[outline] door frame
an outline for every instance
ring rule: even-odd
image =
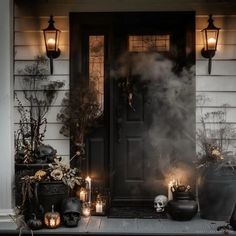
[[[86,52],[87,48],[85,42],[86,35],[104,34],[105,38],[105,69],[104,100],[104,124],[103,128],[104,148],[104,157],[103,161],[105,173],[101,179],[94,181],[103,185],[111,191],[113,188],[113,169],[114,137],[114,111],[115,113],[113,101],[114,81],[109,79],[110,77],[110,71],[114,63],[113,58],[117,55],[112,44],[116,36],[115,31],[117,27],[123,30],[123,33],[128,33],[132,28],[132,33],[144,32],[151,32],[155,26],[160,32],[168,30],[177,30],[177,37],[182,37],[184,31],[185,37],[185,55],[181,55],[179,58],[179,62],[181,66],[190,64],[192,66],[195,62],[195,12],[191,11],[189,12],[92,12],[70,13],[70,88],[76,84],[78,77],[88,79],[87,67],[88,59],[86,56]],[[91,158],[88,156],[85,165],[83,166],[83,170],[90,174],[93,170]],[[70,146],[73,151],[73,144],[71,141]],[[112,192],[111,193],[111,199],[113,199]],[[116,201],[111,201],[115,204]]]

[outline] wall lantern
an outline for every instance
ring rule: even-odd
[[[47,28],[45,29],[43,29],[44,37],[45,44],[46,48],[47,55],[50,60],[50,71],[52,75],[53,73],[53,59],[54,59],[60,56],[60,49],[57,47],[59,46],[60,30],[59,30],[54,27],[54,22],[52,14],[48,22],[49,23]]]
[[[202,56],[209,59],[208,66],[208,74],[211,74],[212,60],[212,59],[214,56],[217,49],[217,47],[219,32],[220,28],[215,27],[215,26],[213,23],[212,15],[209,15],[209,19],[208,20],[209,24],[208,24],[207,28],[203,29],[202,32],[203,39],[204,43],[204,47],[201,52]]]

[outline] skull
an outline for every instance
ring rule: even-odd
[[[78,224],[79,219],[80,221],[80,214],[71,212],[72,213],[67,213],[63,214],[63,221],[65,225],[65,226],[70,227],[76,227]]]
[[[77,198],[73,197],[72,197],[64,200],[62,204],[62,215],[63,221],[65,226],[70,227],[76,227],[78,224],[79,219],[80,221],[80,216],[81,206],[80,202]]]
[[[37,162],[39,163],[43,163],[52,162],[56,156],[57,151],[49,145],[47,145],[41,144],[38,148],[38,154],[37,152],[38,156],[37,154],[38,157]]]
[[[164,195],[159,195],[155,197],[154,202],[154,207],[156,210],[156,212],[164,212],[166,206],[168,201],[167,197]]]

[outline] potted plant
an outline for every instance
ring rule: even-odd
[[[71,194],[76,186],[80,186],[84,184],[84,180],[81,176],[81,173],[79,169],[70,167],[61,161],[60,159],[56,158],[53,163],[50,163],[47,168],[42,169],[38,170],[32,175],[28,175],[21,177],[22,189],[21,188],[22,197],[22,201],[20,207],[26,218],[35,213],[39,215],[46,211],[49,211],[54,204],[55,210],[60,211],[61,204],[63,200]]]
[[[35,163],[43,163],[52,162],[55,157],[56,151],[50,146],[43,143],[46,131],[47,131],[47,120],[46,116],[57,95],[58,91],[64,84],[64,82],[58,81],[50,81],[48,75],[48,61],[43,57],[37,57],[34,63],[27,65],[21,70],[19,70],[20,78],[17,78],[20,82],[23,98],[20,98],[19,93],[15,91],[15,98],[17,102],[17,109],[20,115],[19,124],[19,129],[15,133],[15,150],[16,152],[15,157],[16,163],[30,164]]]
[[[79,83],[71,88],[70,93],[66,93],[64,98],[62,102],[62,108],[57,116],[57,120],[61,122],[62,126],[59,132],[68,138],[69,136],[74,146],[74,154],[70,161],[71,161],[77,156],[80,163],[74,162],[76,166],[80,165],[81,160],[85,155],[85,139],[98,120],[102,117],[102,111],[101,106],[98,100],[98,92],[95,87],[95,84],[91,81],[80,80]]]
[[[223,109],[202,114],[200,121],[201,126],[197,131],[197,138],[200,149],[198,156],[197,166],[199,174],[198,183],[198,197],[201,217],[210,220],[229,220],[236,200],[236,158],[234,150],[230,150],[230,146],[232,141],[236,136],[235,128],[229,123],[227,123],[227,106],[224,104]]]
[[[26,65],[24,68],[18,71],[19,77],[17,77],[17,84],[21,91],[15,90],[15,99],[17,103],[17,109],[20,116],[18,123],[19,128],[15,132],[15,167],[16,173],[15,177],[16,187],[16,204],[18,205],[22,201],[20,193],[21,185],[19,182],[22,176],[31,175],[37,170],[47,166],[47,164],[53,161],[56,156],[57,151],[51,146],[44,143],[45,134],[47,131],[47,114],[58,93],[58,89],[64,85],[64,82],[58,81],[49,81],[48,64],[48,60],[44,57],[40,57],[38,56],[34,62]]]

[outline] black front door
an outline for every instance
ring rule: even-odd
[[[89,59],[86,43],[90,35],[104,35],[104,124],[90,137],[88,170],[95,174],[101,182],[106,183],[110,190],[112,205],[148,204],[152,202],[155,195],[160,194],[167,194],[167,185],[166,178],[171,169],[178,168],[179,163],[190,163],[195,151],[194,135],[195,131],[194,119],[195,115],[195,90],[192,76],[187,72],[181,73],[183,67],[190,67],[194,62],[194,37],[195,14],[183,12],[175,13],[80,13],[72,15],[71,37],[78,37],[71,40],[72,53],[71,62],[71,77],[73,82],[76,74],[81,73],[89,77]]]

